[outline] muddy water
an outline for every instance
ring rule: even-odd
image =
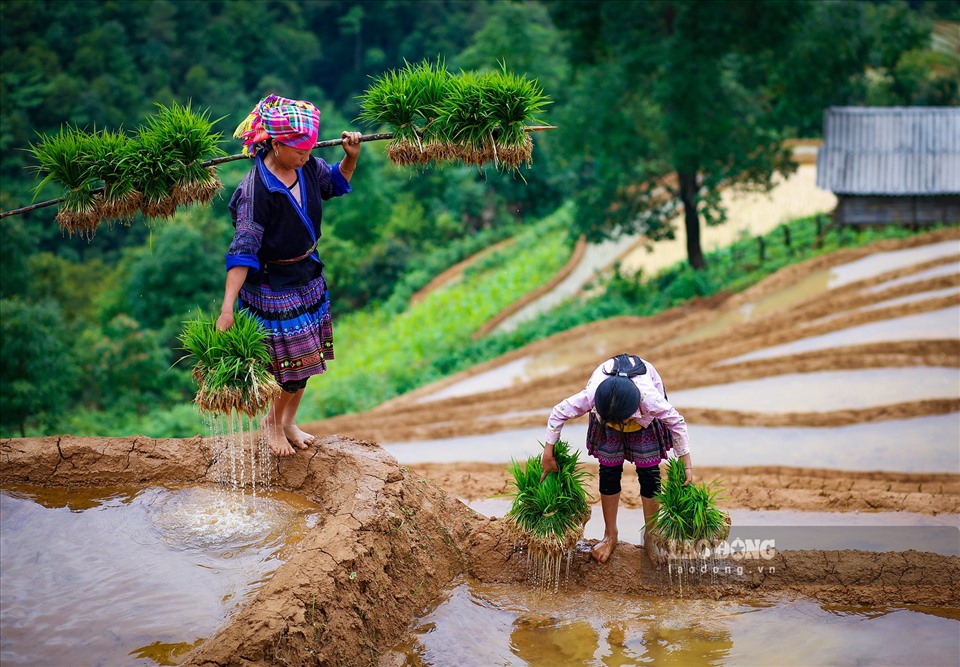
[[[830,268],[831,277],[829,283],[829,288],[835,288],[881,275],[885,273],[925,262],[957,255],[960,251],[960,241],[950,240],[942,242],[898,250],[875,253],[849,263]],[[957,264],[953,264],[953,271],[957,272],[960,268]]]
[[[19,488],[0,489],[0,548],[3,560],[0,590],[0,662],[6,666],[127,665],[175,664],[176,658],[209,636],[279,567],[306,527],[317,524],[317,508],[295,494],[268,492],[255,497],[222,490],[194,487],[174,490],[160,488],[76,490]]]
[[[960,332],[960,308],[950,307],[933,311],[850,327],[825,334],[803,338],[789,343],[765,348],[724,360],[719,365],[783,356],[831,348],[892,341],[937,340],[955,340]]]
[[[955,368],[919,367],[867,369],[784,374],[755,380],[713,385],[699,388],[671,392],[670,399],[680,410],[693,407],[760,412],[808,412],[866,408],[906,401],[945,398],[960,398],[960,372]]]
[[[960,473],[960,413],[826,428],[808,427],[741,427],[688,424],[693,462],[701,466],[775,465],[851,470],[897,470],[905,472]],[[546,426],[539,428],[518,429],[491,434],[468,436],[440,440],[388,443],[383,445],[401,464],[408,465],[425,462],[445,463],[462,462],[507,463],[512,459],[523,460],[532,455],[540,455]],[[561,435],[579,453],[582,461],[588,460],[584,447],[587,426],[579,420],[565,426]],[[543,413],[545,425],[548,410]]]
[[[730,515],[732,524],[728,543],[738,539],[773,540],[776,548],[783,550],[829,550],[856,549],[880,552],[913,550],[960,556],[960,514],[925,515],[907,512],[804,512],[784,510],[761,510],[731,509],[725,511]],[[620,506],[617,521],[619,541],[630,544],[641,544],[645,521],[642,510]],[[465,503],[477,512],[489,517],[505,517],[510,508],[511,499],[492,498]],[[584,530],[584,538],[600,540],[603,536],[604,524],[600,507],[595,504]]]
[[[562,667],[604,665],[804,665],[900,665],[955,666],[960,660],[960,611],[919,608],[830,607],[804,600],[783,599],[744,601],[681,600],[673,597],[645,598],[591,592],[539,594],[525,587],[481,584],[466,579],[439,599],[435,607],[419,620],[410,639],[396,648],[389,664],[415,667],[449,665],[505,665],[539,667]]]

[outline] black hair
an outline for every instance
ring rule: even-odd
[[[598,387],[595,396],[595,409],[603,421],[614,423],[623,422],[636,412],[640,404],[641,394],[639,389],[630,378],[644,374],[646,370],[646,366],[640,358],[632,355],[621,354],[613,357],[613,367],[611,371],[602,371],[607,375],[611,376],[601,382]]]

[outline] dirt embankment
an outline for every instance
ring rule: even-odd
[[[277,463],[274,486],[301,494],[321,506],[324,517],[317,528],[307,533],[296,552],[223,628],[183,660],[184,665],[231,665],[376,664],[379,655],[404,637],[413,619],[456,577],[464,573],[483,582],[523,582],[527,567],[506,522],[478,515],[433,482],[404,467],[376,443],[326,436],[310,451]],[[834,603],[960,606],[960,558],[928,553],[872,553],[857,551],[784,551],[757,567],[745,567],[742,575],[724,578],[720,583],[688,578],[683,587],[687,597],[725,598],[800,595]],[[212,448],[206,439],[84,438],[66,436],[0,441],[0,485],[86,486],[211,484]],[[572,561],[567,587],[656,595],[672,584],[666,571],[654,569],[635,546],[623,544],[605,566],[596,565],[582,552]],[[753,471],[762,478],[771,474]]]
[[[778,466],[753,466],[749,467],[696,467],[698,482],[717,483],[722,489],[723,507],[729,509],[815,511],[908,512],[923,514],[960,513],[960,475],[949,474],[846,471]],[[513,482],[505,464],[475,463],[420,463],[411,466],[415,472],[465,501],[481,500],[512,492]],[[621,496],[623,506],[635,509],[641,507],[637,484],[625,484]],[[587,464],[582,467],[596,478],[599,470],[597,464]]]

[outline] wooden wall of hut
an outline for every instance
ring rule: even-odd
[[[960,223],[960,195],[926,196],[882,196],[838,195],[838,201],[834,216],[837,223],[849,225],[896,224],[911,224],[928,225],[942,223]]]

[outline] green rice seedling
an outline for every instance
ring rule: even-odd
[[[209,112],[196,113],[190,107],[174,103],[169,107],[158,104],[158,112],[149,118],[138,131],[137,146],[130,168],[143,199],[141,209],[147,218],[168,218],[175,214],[177,206],[209,202],[222,186],[213,167],[204,166],[204,159],[226,155],[218,145],[222,133],[212,131],[215,121],[209,120]]]
[[[487,103],[487,88],[494,75],[489,73],[462,72],[452,79],[449,91],[440,108],[435,125],[438,138],[449,146],[450,153],[448,157],[458,159],[462,164],[479,166],[494,158],[494,131],[498,125],[497,120],[489,115],[489,107]]]
[[[149,225],[152,220],[172,218],[176,211],[177,203],[174,194],[174,187],[183,173],[183,166],[176,156],[172,156],[167,153],[167,139],[163,135],[146,130],[137,133],[135,150],[130,153],[128,171],[133,187],[141,196],[140,210]]]
[[[541,483],[542,467],[540,456],[529,457],[525,466],[513,460],[509,469],[516,487],[511,508],[505,516],[511,523],[519,541],[526,545],[528,550],[528,567],[542,586],[552,585],[555,591],[559,583],[559,568],[564,556],[569,554],[583,534],[583,528],[590,515],[587,493],[583,485],[588,473],[579,469],[579,453],[571,450],[566,441],[557,441],[553,450],[559,471],[549,474]]]
[[[658,513],[650,520],[648,537],[652,537],[659,547],[672,554],[694,554],[705,546],[711,546],[724,539],[729,532],[729,517],[716,506],[721,489],[701,483],[684,486],[685,474],[683,463],[678,459],[670,459],[666,467],[666,478],[655,498],[659,504]]]
[[[567,549],[573,546],[582,534],[583,523],[589,515],[588,497],[583,483],[588,474],[579,468],[579,452],[571,451],[567,442],[559,441],[554,447],[554,455],[560,471],[549,475],[541,482],[542,469],[540,456],[531,456],[524,466],[514,460],[509,469],[516,487],[511,508],[507,515],[527,541],[540,544],[549,549]]]
[[[433,129],[437,116],[450,87],[452,77],[446,69],[442,60],[438,58],[436,62],[425,60],[414,66],[408,66],[408,75],[411,88],[417,92],[417,120],[415,121],[421,140],[422,150],[418,162],[423,165],[444,160],[445,144],[438,139]]]
[[[99,207],[102,198],[98,192],[99,184],[91,172],[90,163],[90,144],[96,141],[95,136],[77,128],[61,127],[57,135],[41,135],[39,142],[30,145],[29,151],[38,163],[34,170],[46,174],[34,190],[38,194],[46,184],[54,183],[65,189],[66,194],[56,217],[61,230],[69,234],[78,233],[89,237],[93,235],[101,219]]]
[[[223,133],[214,131],[214,125],[221,119],[210,120],[209,110],[202,112],[193,111],[190,104],[183,106],[173,102],[169,108],[159,104],[157,114],[147,120],[148,132],[157,137],[174,168],[172,195],[178,205],[198,203],[208,203],[221,187],[214,168],[204,166],[204,161],[227,154],[218,146]]]
[[[269,369],[270,355],[266,341],[267,333],[257,319],[245,311],[236,313],[234,325],[225,331],[217,331],[215,324],[216,320],[202,315],[186,322],[178,338],[188,353],[184,358],[191,357],[195,359],[193,375],[199,387],[195,401],[202,411],[223,415],[235,412],[252,417],[262,412],[279,393],[280,388]]]
[[[437,101],[443,98],[449,75],[439,59],[435,64],[426,61],[414,67],[408,63],[401,70],[391,70],[376,79],[359,99],[361,111],[357,120],[388,127],[395,133],[388,149],[388,155],[395,164],[404,165],[423,163],[424,144],[423,135],[425,127],[433,121]]]
[[[104,189],[102,206],[100,212],[103,219],[127,221],[139,210],[140,196],[134,189],[133,181],[129,176],[127,168],[130,162],[129,153],[135,148],[129,137],[122,131],[104,131],[95,132],[88,144],[88,158],[91,175],[101,183]]]
[[[494,146],[495,152],[494,161],[499,166],[516,169],[524,163],[529,164],[532,154],[532,142],[526,130],[527,126],[542,123],[538,116],[550,102],[536,81],[507,71],[505,64],[501,63],[501,69],[484,78],[485,94],[483,100],[486,116],[496,121],[491,131],[495,138]]]

